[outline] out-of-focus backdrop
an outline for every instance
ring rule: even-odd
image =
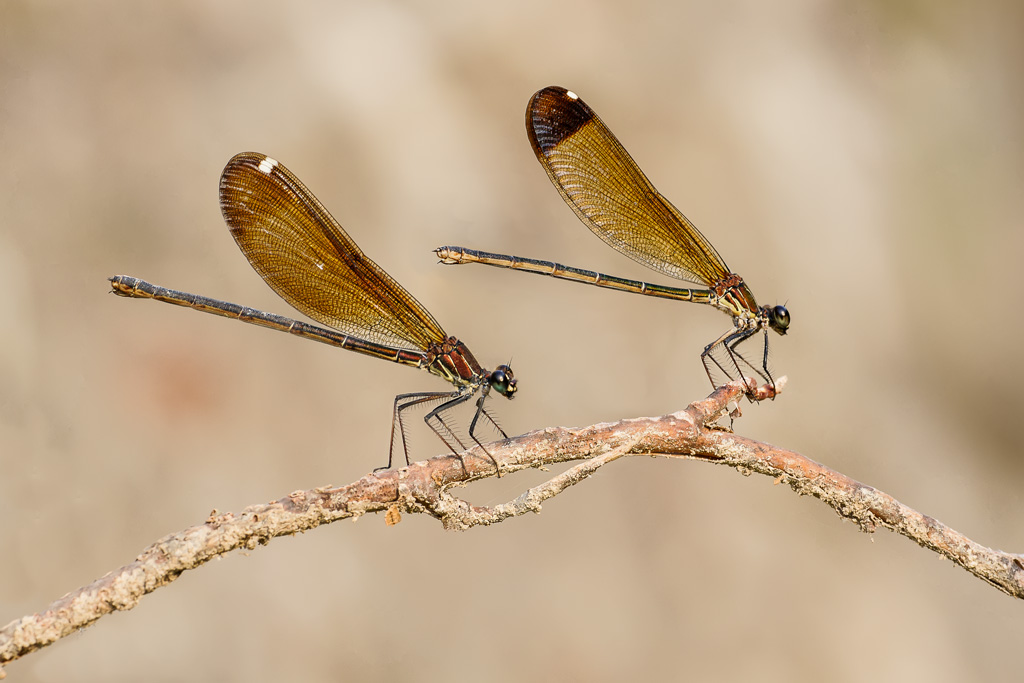
[[[76,3],[6,0],[0,13],[0,624],[15,619],[127,562],[158,537],[203,521],[213,508],[228,512],[314,486],[348,483],[384,462],[394,394],[445,387],[425,373],[166,305],[111,297],[106,278],[118,273],[290,315],[294,313],[251,270],[222,223],[217,201],[218,173],[236,151],[264,151],[296,171],[363,248],[491,366],[511,359],[521,384],[516,401],[491,400],[509,433],[672,412],[709,393],[698,352],[730,323],[718,312],[477,266],[441,267],[430,250],[445,243],[501,251],[666,282],[602,244],[573,216],[534,159],[522,122],[530,94],[553,83],[574,89],[599,113],[654,182],[708,237],[764,303],[787,303],[794,317],[789,337],[772,337],[773,367],[791,381],[779,400],[745,408],[738,433],[792,448],[886,492],[990,546],[1024,550],[1024,460],[1021,456],[1024,131],[1024,11],[1019,3],[837,2],[300,2]],[[9,667],[18,680],[760,680],[998,680],[1020,666],[1021,604],[899,536],[862,534],[823,505],[759,478],[699,463],[636,458],[615,464],[530,517],[460,534],[416,516],[388,529],[379,516],[335,525],[209,564],[87,630]],[[476,503],[498,503],[539,479],[528,474],[469,489]],[[415,419],[412,446],[420,459],[443,451],[436,439]]]

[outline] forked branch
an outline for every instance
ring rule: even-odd
[[[627,455],[652,455],[702,460],[772,477],[800,494],[814,495],[867,533],[884,526],[942,555],[1011,596],[1024,599],[1024,556],[986,548],[934,519],[913,510],[883,492],[860,483],[796,453],[741,437],[715,425],[753,383],[731,382],[680,412],[657,418],[635,418],[577,429],[547,428],[487,446],[491,459],[475,448],[460,456],[439,456],[402,469],[368,475],[348,485],[295,492],[280,500],[248,507],[239,514],[213,512],[205,522],[158,540],[129,564],[61,598],[41,612],[13,621],[0,630],[0,665],[52,643],[114,611],[132,609],[143,596],[171,582],[182,573],[236,549],[253,549],[277,537],[309,530],[320,525],[373,512],[385,513],[387,524],[398,523],[402,514],[428,513],[450,530],[492,524],[529,512],[539,511],[543,502],[583,480],[605,464]],[[581,462],[506,503],[490,507],[474,506],[450,494],[453,487],[496,475],[495,461],[503,474],[573,461]],[[774,391],[766,386],[753,389],[756,398],[768,398]]]

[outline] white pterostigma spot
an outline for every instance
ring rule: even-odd
[[[264,173],[269,175],[272,171],[279,163],[274,159],[269,157],[264,157],[264,159],[260,162],[258,167],[260,171]]]
[[[578,100],[579,96],[575,93],[572,91],[568,91],[567,89],[566,94],[570,99],[574,100]]]

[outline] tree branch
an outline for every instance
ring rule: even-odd
[[[695,459],[730,466],[745,474],[757,472],[789,485],[796,493],[814,495],[867,533],[884,526],[938,553],[1011,596],[1024,599],[1024,556],[986,548],[934,519],[913,510],[883,492],[860,483],[796,453],[738,436],[716,425],[734,402],[750,389],[758,400],[775,396],[772,388],[751,383],[731,382],[680,412],[658,418],[639,418],[575,429],[549,427],[487,446],[491,459],[477,447],[459,456],[440,456],[400,469],[372,474],[345,486],[296,491],[283,499],[246,508],[238,515],[214,511],[204,523],[163,538],[142,552],[133,562],[55,601],[45,611],[18,619],[0,629],[0,665],[42,648],[114,611],[132,609],[144,595],[172,582],[182,573],[235,549],[253,549],[277,537],[309,530],[319,525],[382,511],[388,524],[399,523],[402,513],[426,513],[438,519],[448,530],[494,524],[528,512],[538,512],[543,502],[587,478],[602,466],[627,455],[654,455]],[[451,487],[496,475],[495,462],[503,474],[572,461],[580,462],[509,502],[491,507],[474,506],[450,494]]]

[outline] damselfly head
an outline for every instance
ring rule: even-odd
[[[510,366],[506,365],[499,365],[488,377],[489,384],[501,394],[512,400],[517,389],[517,381]]]
[[[790,315],[786,307],[781,305],[778,305],[773,308],[767,307],[769,326],[781,335],[786,335],[790,323]]]

